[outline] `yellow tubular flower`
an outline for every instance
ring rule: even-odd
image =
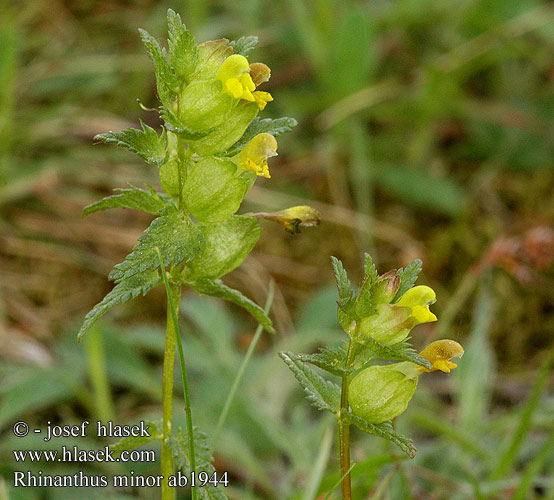
[[[256,173],[256,175],[271,178],[268,167],[268,158],[272,157],[277,155],[277,141],[271,134],[263,133],[255,136],[236,157],[239,165],[242,169]]]
[[[408,290],[399,300],[396,305],[411,308],[412,313],[411,314],[416,321],[415,325],[425,323],[437,321],[437,316],[430,311],[429,306],[435,302],[436,302],[436,294],[429,286],[419,285]]]
[[[255,91],[256,86],[268,80],[270,75],[270,71],[268,67],[261,63],[254,63],[251,67],[246,58],[238,54],[233,54],[224,61],[217,73],[217,79],[221,81],[223,86],[222,92],[227,94],[236,99],[243,99],[252,102],[256,102],[262,111],[268,102],[273,100],[272,96],[267,92],[259,91]],[[252,70],[252,76],[248,73]]]
[[[420,370],[424,372],[431,372],[439,370],[443,372],[448,373],[458,366],[450,361],[453,357],[462,357],[464,353],[464,348],[457,342],[452,340],[444,339],[433,342],[423,350],[420,354],[431,363],[432,367],[430,370],[423,367],[419,367]]]

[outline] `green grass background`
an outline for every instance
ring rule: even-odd
[[[277,280],[273,314],[279,335],[265,340],[255,354],[216,453],[216,468],[230,471],[229,499],[322,499],[338,478],[333,422],[310,408],[276,353],[280,350],[307,351],[343,339],[337,328],[329,255],[341,257],[354,278],[360,276],[362,252],[370,251],[382,272],[420,257],[425,262],[422,280],[437,290],[437,324],[417,327],[412,338],[417,348],[444,336],[462,342],[467,353],[452,376],[427,376],[396,428],[414,438],[420,454],[411,462],[379,440],[354,434],[354,492],[358,499],[554,499],[554,402],[551,376],[554,282],[554,13],[551,3],[533,0],[249,1],[0,1],[0,499],[157,498],[157,490],[111,491],[13,488],[13,449],[47,447],[32,435],[22,441],[11,434],[13,422],[26,419],[31,426],[112,418],[121,424],[159,416],[164,299],[163,290],[113,311],[81,346],[74,335],[85,313],[111,288],[105,276],[127,254],[149,221],[148,216],[120,210],[80,219],[82,207],[126,183],[157,185],[157,172],[125,151],[92,143],[94,134],[137,125],[140,118],[156,128],[157,114],[140,109],[157,106],[153,73],[136,31],[140,26],[163,39],[167,7],[177,10],[199,41],[256,34],[261,42],[251,58],[272,67],[272,79],[265,87],[274,97],[264,116],[295,116],[300,126],[279,140],[279,157],[271,163],[272,180],[259,180],[240,210],[270,210],[310,203],[322,213],[322,225],[294,237],[268,222],[253,255],[226,280],[263,304],[271,277]],[[256,325],[234,308],[186,294],[182,303],[185,351],[190,364],[192,400],[199,427],[212,430]],[[62,474],[78,468],[68,464],[40,465],[44,472]],[[82,471],[110,474],[125,469],[90,463]],[[156,474],[156,466],[134,464],[135,471]],[[92,438],[74,443],[98,448],[102,443]],[[182,401],[176,400],[176,413],[183,426]],[[104,368],[110,391],[102,393]]]

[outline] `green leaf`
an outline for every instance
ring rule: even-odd
[[[249,188],[249,184],[245,178],[237,175],[237,168],[235,164],[228,160],[212,158],[204,159],[191,165],[187,173],[182,192],[187,208],[194,217],[202,222],[216,222],[224,220],[233,215],[239,208]]]
[[[422,262],[420,259],[416,259],[404,268],[400,268],[397,273],[400,278],[400,285],[392,303],[398,302],[403,295],[414,285],[417,280],[418,276],[422,269]]]
[[[214,131],[214,127],[203,130],[194,130],[184,124],[172,113],[167,108],[162,106],[160,109],[160,116],[164,121],[166,129],[178,135],[184,139],[193,140],[201,139]]]
[[[168,203],[158,194],[152,189],[148,191],[132,186],[128,189],[122,189],[116,188],[115,190],[118,194],[109,196],[87,206],[83,210],[83,218],[95,212],[112,208],[128,208],[156,215],[160,214],[164,209],[168,207]]]
[[[270,333],[275,333],[271,319],[265,313],[263,309],[254,302],[245,296],[239,291],[229,287],[219,280],[213,280],[206,279],[187,282],[187,284],[196,290],[199,294],[217,297],[232,302],[246,310],[249,313]]]
[[[157,40],[146,31],[139,28],[139,33],[142,40],[147,49],[148,55],[154,67],[156,78],[158,94],[161,102],[166,106],[170,104],[175,94],[179,88],[179,82],[175,73],[168,60],[166,50],[160,46]]]
[[[289,352],[280,352],[279,355],[287,365],[304,390],[307,398],[313,406],[320,410],[327,410],[337,415],[340,405],[340,388],[332,382],[326,380],[312,370],[304,363],[296,359],[294,354]]]
[[[149,421],[145,421],[149,428],[147,432],[151,435],[149,436],[136,436],[138,437],[131,436],[123,438],[116,443],[110,445],[110,449],[116,453],[120,453],[123,451],[128,451],[133,450],[151,442],[161,440],[162,435],[159,429],[161,426],[161,421],[157,423]]]
[[[408,361],[417,364],[426,368],[431,369],[432,367],[429,361],[425,358],[419,355],[408,342],[403,342],[389,346],[382,345],[371,338],[367,336],[364,339],[363,345],[376,357],[387,360]]]
[[[111,280],[118,282],[140,273],[157,268],[159,264],[156,247],[160,249],[164,265],[178,264],[184,261],[188,262],[199,253],[204,244],[202,228],[192,223],[188,218],[175,209],[170,209],[165,214],[155,219],[140,238],[139,242],[123,262],[115,266],[109,276]]]
[[[140,294],[145,295],[153,288],[160,284],[161,279],[157,271],[152,271],[139,274],[126,279],[117,284],[85,317],[78,334],[78,340],[80,340],[101,316],[116,305],[124,303],[136,297]]]
[[[284,117],[276,119],[261,119],[256,117],[250,124],[241,138],[222,155],[225,156],[233,156],[239,153],[253,137],[261,133],[268,133],[276,137],[292,130],[297,125],[297,121],[293,118],[288,117]]]
[[[363,318],[371,315],[375,310],[375,301],[374,299],[375,285],[378,279],[378,275],[377,270],[370,255],[366,253],[364,255],[364,278],[358,294],[358,298],[356,299],[355,310],[358,317]]]
[[[210,441],[207,435],[196,428],[193,429],[193,435],[195,447],[196,472],[205,471],[210,476],[216,472],[212,464],[213,460]],[[176,467],[186,475],[190,475],[190,462],[188,440],[188,434],[179,428],[175,437],[170,439],[169,443],[173,451]],[[228,500],[221,487],[216,487],[211,484],[196,489],[200,499],[215,500]]]
[[[320,353],[310,354],[301,353],[297,354],[289,353],[289,355],[293,360],[302,362],[303,363],[310,363],[334,375],[342,377],[349,374],[352,370],[348,370],[344,368],[347,351],[347,344],[340,344],[339,346],[332,348],[320,348]]]
[[[348,303],[354,294],[351,284],[348,278],[347,273],[341,261],[332,255],[331,258],[333,268],[338,291],[339,301],[342,305]]]
[[[182,22],[180,16],[171,9],[168,9],[167,17],[168,25],[168,34],[169,56],[173,69],[178,76],[188,82],[196,67],[198,60],[198,48],[196,45],[195,39],[191,32],[187,30],[185,26]]]
[[[206,244],[202,250],[188,265],[193,280],[205,278],[218,278],[230,272],[241,264],[259,239],[262,230],[256,219],[240,216],[233,216],[226,220],[221,222],[202,224]]]
[[[394,431],[391,423],[387,422],[379,424],[372,424],[367,422],[361,418],[350,413],[348,414],[350,422],[366,433],[386,439],[396,445],[411,458],[415,457],[417,451],[411,440],[399,434]]]
[[[241,55],[247,58],[251,51],[255,48],[258,43],[258,36],[248,36],[246,37],[242,37],[235,41],[231,41],[230,45],[233,49],[233,53]]]
[[[131,128],[118,132],[110,131],[106,133],[95,135],[94,140],[101,141],[107,143],[114,143],[118,146],[127,148],[132,152],[136,154],[148,163],[159,166],[165,161],[166,153],[166,143],[165,130],[159,137],[154,129],[145,124],[141,121],[142,130]]]

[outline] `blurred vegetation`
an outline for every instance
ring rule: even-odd
[[[551,375],[554,283],[554,11],[550,2],[533,0],[266,1],[49,1],[15,2],[0,0],[0,463],[0,499],[12,481],[12,449],[23,446],[11,432],[12,421],[21,418],[33,425],[103,418],[113,412],[118,423],[159,417],[162,291],[112,312],[95,333],[104,349],[110,392],[103,395],[97,370],[104,365],[92,347],[75,344],[75,331],[85,312],[110,289],[104,275],[128,252],[149,221],[148,216],[120,210],[80,220],[82,207],[131,179],[134,185],[156,184],[157,173],[124,151],[91,144],[94,134],[137,125],[139,117],[155,128],[155,114],[142,111],[135,98],[147,108],[156,104],[153,72],[135,29],[142,27],[161,38],[168,6],[178,11],[199,40],[255,34],[261,39],[254,55],[274,70],[267,88],[277,99],[267,107],[269,114],[295,116],[300,125],[280,143],[271,181],[256,184],[242,210],[246,211],[309,203],[323,214],[322,226],[291,237],[269,222],[253,255],[227,279],[262,304],[271,276],[277,283],[273,313],[279,333],[256,353],[219,445],[216,466],[231,473],[230,499],[321,499],[339,478],[322,465],[334,446],[329,421],[307,408],[276,353],[280,350],[309,350],[338,338],[329,256],[336,255],[351,269],[359,269],[362,251],[370,251],[382,270],[402,266],[414,258],[423,259],[425,280],[437,291],[437,327],[419,327],[414,343],[421,346],[442,336],[459,339],[467,350],[458,373],[445,382],[432,377],[397,425],[402,432],[414,436],[420,452],[414,461],[405,461],[380,441],[359,435],[354,448],[356,498],[455,499],[554,499],[554,404]],[[255,326],[236,310],[185,296],[181,306],[190,319],[185,348],[192,352],[192,401],[204,429],[212,429]],[[9,490],[9,499],[66,499],[75,494],[70,490]],[[109,498],[156,498],[156,491],[144,489]],[[79,498],[96,498],[97,492],[79,489]],[[63,471],[56,463],[48,473]]]

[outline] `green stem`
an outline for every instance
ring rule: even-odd
[[[173,434],[172,426],[173,406],[174,367],[175,357],[176,331],[177,323],[173,317],[174,306],[178,304],[180,297],[180,287],[173,296],[168,294],[167,305],[167,323],[164,356],[163,367],[162,394],[162,406],[163,412],[161,452],[161,473],[164,477],[162,484],[162,500],[173,500],[175,497],[175,488],[169,487],[168,480],[169,476],[173,475],[173,455],[169,442]],[[165,270],[162,266],[162,275],[165,275]]]
[[[342,379],[340,410],[338,418],[339,430],[339,438],[340,448],[339,452],[340,466],[340,472],[342,477],[341,486],[343,500],[351,500],[351,477],[350,473],[351,469],[350,458],[350,423],[348,417],[348,390],[350,382],[350,375],[345,375]],[[347,357],[345,365],[346,370],[350,368],[355,352],[354,347],[351,340],[348,347]]]
[[[114,411],[109,383],[107,375],[103,339],[103,333],[101,329],[97,327],[91,333],[85,344],[88,361],[89,374],[93,388],[96,414],[100,420],[105,422],[113,420]]]
[[[191,474],[195,473],[196,469],[196,459],[194,437],[194,430],[192,420],[192,411],[190,401],[188,381],[185,362],[178,317],[179,304],[181,291],[181,285],[173,285],[173,291],[169,283],[162,259],[160,249],[156,248],[160,262],[161,271],[168,299],[168,327],[171,317],[173,328],[173,334],[174,338],[173,347],[173,361],[175,353],[175,340],[176,338],[178,349],[183,387],[187,425],[187,429],[189,450],[189,457]],[[192,500],[197,500],[197,495],[196,488],[192,487],[191,492]],[[166,500],[163,495],[164,491],[162,486],[162,500]],[[174,498],[171,496],[167,496],[168,500]],[[173,470],[173,465],[171,462],[171,470]],[[170,495],[175,495],[173,490]],[[164,435],[164,443],[166,441]]]
[[[263,331],[263,327],[260,323],[257,328],[253,339],[251,342],[228,395],[223,409],[218,420],[215,431],[213,435],[212,447],[215,449],[216,442],[217,442],[228,414],[233,401],[235,397],[244,374]],[[271,280],[269,287],[268,293],[264,310],[267,316],[270,311],[274,296],[274,282]]]

